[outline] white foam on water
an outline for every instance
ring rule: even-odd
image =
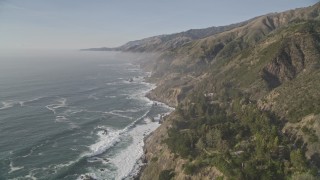
[[[138,72],[142,70],[138,68],[137,68],[128,68],[127,70],[131,72]]]
[[[10,171],[8,172],[9,174],[13,172],[24,168],[22,165],[21,167],[15,166],[17,167],[13,166],[13,162],[11,160],[10,165]]]
[[[116,113],[115,111],[111,111],[109,112],[104,112],[105,114],[109,114],[124,118],[130,119],[134,119],[133,118],[125,115],[119,114],[121,113]]]
[[[143,150],[144,142],[144,138],[161,125],[157,122],[159,121],[152,122],[150,118],[145,116],[150,112],[148,111],[135,121],[125,128],[121,130],[114,130],[107,127],[101,126],[96,127],[102,131],[98,131],[99,140],[94,144],[90,146],[91,152],[85,156],[89,157],[89,162],[93,162],[100,161],[105,164],[110,162],[116,166],[117,170],[114,175],[115,179],[131,179],[138,174],[140,170],[142,165],[141,158],[144,154]],[[132,139],[132,143],[127,147],[119,152],[115,157],[108,159],[108,162],[101,158],[95,157],[105,152],[119,142],[122,136],[130,136]],[[98,177],[95,179],[102,179],[106,172],[102,172],[94,170],[90,174],[91,177]],[[142,117],[145,123],[143,124],[135,124],[142,119]],[[104,129],[107,129],[107,134],[104,134]]]
[[[88,99],[99,100],[99,99],[100,98],[96,97],[96,93],[92,94],[91,93],[88,97]]]
[[[137,125],[136,127],[127,132],[128,135],[132,137],[132,142],[129,146],[118,153],[115,157],[110,159],[110,163],[111,161],[118,169],[117,168],[117,173],[115,179],[119,179],[119,180],[124,178],[131,179],[133,175],[137,175],[140,169],[141,165],[142,164],[137,164],[138,162],[144,154],[143,150],[144,142],[144,138],[152,132],[158,127],[161,125],[157,122],[152,122],[146,118],[145,119],[146,124]]]
[[[30,173],[24,176],[22,176],[15,178],[14,179],[14,180],[23,179],[27,179],[30,180],[28,179],[35,180],[39,179],[34,176],[35,174],[33,172],[40,169],[47,169],[45,168],[35,168],[37,169],[33,169],[28,172]]]
[[[128,93],[127,98],[128,99],[135,99],[143,102],[147,102],[149,104],[147,105],[152,105],[155,101],[150,100],[150,99],[145,96],[148,92],[155,88],[156,86],[155,84],[147,83],[143,81],[141,81],[140,84],[144,84],[146,87],[144,89],[137,91],[131,92],[133,93]]]
[[[122,81],[119,82],[119,81],[115,82],[109,82],[105,84],[108,85],[117,85],[121,83]]]
[[[72,130],[73,129],[79,129],[80,127],[80,126],[70,121],[69,120],[69,124]]]
[[[68,114],[73,114],[78,113],[83,111],[85,110],[81,110],[77,109],[76,110],[70,109],[66,110],[62,113],[58,113],[57,110],[58,108],[67,107],[67,99],[65,98],[60,98],[55,101],[58,103],[52,104],[45,106],[48,110],[52,111],[55,116],[55,122],[60,123],[65,122],[63,123],[68,123],[71,129],[80,128],[79,126],[67,118]]]
[[[76,180],[81,180],[94,179],[98,179],[95,173],[85,173],[87,174],[83,174],[79,176]]]
[[[19,101],[20,106],[25,106],[26,103],[29,103],[40,100],[40,99],[47,98],[44,96],[39,96],[41,97],[37,97],[30,100],[23,101]]]
[[[97,142],[89,147],[91,151],[87,154],[84,156],[91,157],[104,153],[107,149],[108,149],[118,142],[120,141],[120,135],[122,132],[122,130],[114,130],[110,128],[107,128],[108,133],[107,134],[103,134],[104,131],[98,131],[98,135],[99,137]]]
[[[14,106],[14,101],[5,101],[1,102],[3,106],[0,108],[0,110],[7,109]]]
[[[150,91],[148,90],[143,90],[139,91],[134,92],[136,93],[130,94],[125,98],[128,99],[133,99],[137,100],[141,102],[146,102],[147,104],[145,105],[152,105],[153,103],[153,101],[152,101],[146,97],[145,96],[146,93]]]
[[[45,143],[43,143],[36,146],[33,146],[30,150],[28,154],[21,156],[16,156],[19,157],[25,158],[32,155],[35,150],[45,145]]]
[[[134,109],[120,110],[113,110],[112,112],[121,113],[130,112],[134,112],[132,113],[137,112],[138,112],[144,109],[142,108],[138,108],[140,109]]]
[[[22,107],[26,105],[24,103],[26,102],[22,101],[19,101],[19,105]]]
[[[106,179],[106,175],[111,176],[109,175],[115,176],[111,179],[130,179],[139,173],[142,163],[141,158],[144,154],[143,150],[144,142],[144,138],[161,125],[156,121],[154,122],[149,118],[147,116],[155,102],[147,98],[145,94],[156,87],[154,84],[144,82],[144,78],[138,77],[132,80],[145,86],[143,90],[130,92],[126,95],[128,98],[135,99],[143,103],[146,109],[149,109],[142,116],[138,118],[130,124],[125,128],[120,130],[111,129],[107,127],[97,126],[102,130],[99,130],[97,134],[99,138],[96,142],[89,147],[91,151],[83,155],[87,158],[88,162],[93,162],[100,161],[103,163],[111,163],[117,168],[115,172],[114,171],[110,172],[106,169],[102,172],[98,169],[90,168],[89,173],[84,174],[79,176],[78,179],[82,179],[86,175],[90,177],[94,177],[96,179]],[[115,156],[111,158],[106,161],[102,158],[98,158],[97,156],[103,154],[109,149],[114,146],[120,141],[122,137],[132,137],[132,142],[126,148],[119,151]],[[138,112],[144,109],[116,110],[104,113],[116,115],[122,117],[127,117],[120,113],[129,112]],[[115,83],[132,83],[123,79],[119,82],[108,83],[107,85],[112,85]],[[166,106],[169,110],[169,107],[160,102],[156,102],[160,106]],[[141,124],[136,124],[143,119],[145,123]],[[106,129],[108,133],[104,133],[104,129]],[[155,119],[160,119],[160,114],[159,116]]]
[[[75,110],[70,109],[66,111],[66,113],[73,114],[81,113],[82,112],[87,111],[83,109],[79,109]]]
[[[152,123],[152,121],[150,117],[146,117],[144,120],[145,123]],[[154,117],[154,119],[155,119],[155,118]]]
[[[47,109],[53,112],[53,114],[56,114],[56,109],[63,107],[66,107],[66,103],[67,99],[65,98],[61,98],[57,100],[58,104],[52,104],[45,106]]]
[[[34,174],[27,174],[29,175],[25,176],[25,178],[28,178],[33,180],[37,180],[37,178],[32,175]]]
[[[8,109],[14,107],[14,106],[20,104],[18,105],[22,106],[20,101],[8,100],[6,101],[2,101],[1,104],[2,102],[2,107],[0,107],[0,110],[3,110]]]
[[[103,153],[110,148],[120,141],[120,136],[127,132],[133,127],[135,126],[135,124],[143,118],[147,117],[146,116],[150,111],[151,110],[147,110],[142,116],[138,118],[130,124],[123,129],[119,130],[115,130],[108,127],[105,127],[108,133],[107,134],[103,134],[104,130],[98,131],[98,134],[97,134],[99,137],[97,142],[89,147],[91,150],[92,151],[87,154],[84,156],[91,157],[102,154]],[[96,127],[98,128],[102,127],[100,126]]]
[[[58,122],[66,122],[68,119],[64,116],[56,116],[56,117],[55,121]]]
[[[64,167],[67,167],[77,162],[78,160],[79,162],[80,157],[79,159],[72,161],[68,161],[70,162],[60,164],[52,165],[48,168],[51,169],[53,169],[57,171],[58,170]]]
[[[105,96],[105,98],[116,98],[118,96]]]
[[[68,123],[71,129],[76,129],[81,127],[70,120],[66,117],[61,115],[57,115],[59,116],[56,116],[55,122],[58,123]]]

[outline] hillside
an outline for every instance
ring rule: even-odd
[[[167,41],[160,39],[170,36],[159,36],[129,43],[118,50],[137,52],[158,52],[152,60],[142,63],[144,67],[152,70],[152,76],[147,80],[157,83],[157,87],[149,93],[148,97],[161,101],[176,107],[176,111],[166,118],[164,122],[146,141],[146,156],[147,164],[141,175],[142,179],[196,179],[319,179],[320,161],[320,96],[319,91],[320,65],[320,2],[314,6],[261,16],[239,24],[228,26],[196,36],[192,33],[182,34],[184,38],[180,39],[179,33]],[[171,43],[173,39],[183,43]]]
[[[148,179],[157,175],[159,179],[171,177],[175,179],[208,179],[224,177],[228,179],[318,179],[317,172],[320,168],[319,153],[320,141],[319,117],[320,109],[318,87],[320,75],[319,69],[320,65],[320,40],[319,3],[311,7],[258,17],[245,25],[188,43],[180,47],[162,53],[154,64],[152,80],[158,83],[158,87],[150,93],[149,97],[177,106],[176,112],[169,116],[164,123],[147,141],[146,155],[148,163],[142,174],[141,179]]]

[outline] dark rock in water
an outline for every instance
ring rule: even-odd
[[[133,78],[131,78],[127,81],[132,82],[133,82]]]
[[[155,119],[152,117],[150,117],[151,122],[155,122]]]
[[[109,134],[107,133],[109,132],[105,129],[102,134],[105,135]]]
[[[111,161],[107,158],[105,158],[103,159],[107,162]]]
[[[86,180],[96,180],[96,179],[88,175],[81,175],[81,179]]]
[[[102,169],[101,167],[100,171],[104,171],[103,167]]]
[[[161,114],[159,122],[159,124],[162,124],[165,120],[165,116]]]

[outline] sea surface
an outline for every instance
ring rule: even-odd
[[[119,53],[101,52],[61,51],[54,52],[38,52],[28,53],[24,52],[0,54],[0,179],[84,179],[90,177],[97,179],[129,179],[138,172],[141,162],[140,158],[143,154],[143,138],[159,126],[158,120],[160,116],[173,110],[161,103],[151,101],[144,96],[154,85],[144,82],[144,78],[150,74],[141,70],[139,66],[135,64],[130,56],[119,56]]]

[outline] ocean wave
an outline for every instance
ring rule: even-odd
[[[160,124],[157,122],[153,122],[146,120],[149,118],[144,118],[145,123],[147,124],[140,124],[134,128],[130,130],[127,134],[133,138],[132,142],[127,148],[123,150],[113,158],[109,160],[118,167],[117,172],[116,178],[114,179],[131,179],[136,175],[137,175],[140,170],[142,163],[143,162],[139,162],[139,161],[143,155],[144,138],[157,128]]]
[[[100,99],[96,96],[97,94],[95,92],[94,94],[90,94],[88,97],[88,99],[98,100]]]
[[[64,116],[56,116],[56,117],[55,121],[58,122],[65,122],[69,119]]]
[[[116,98],[118,96],[105,96],[105,98]]]
[[[19,155],[15,157],[17,158],[24,158],[28,157],[32,155],[34,151],[43,146],[48,142],[44,142],[42,143],[41,143],[37,145],[31,147],[27,154],[23,155]],[[18,154],[22,154],[24,150],[21,150],[23,151]]]
[[[118,167],[121,167],[121,163],[125,163],[123,160],[127,158],[132,158],[126,162],[130,162],[125,169],[118,169],[119,177],[123,178],[133,173],[134,166],[143,154],[143,138],[154,130],[159,126],[159,122],[152,122],[148,116],[154,103],[155,102],[145,97],[145,94],[153,88],[156,87],[152,84],[147,83],[147,88],[134,93],[130,95],[132,98],[146,102],[145,106],[149,108],[145,113],[127,126],[124,129],[118,130],[107,128],[106,131],[102,130],[97,133],[98,137],[99,137],[97,141],[89,147],[92,151],[85,155],[86,157],[91,158],[104,153],[109,149],[114,146],[120,141],[122,136],[127,135],[131,136],[133,139],[133,143],[131,143],[129,147],[124,150],[124,154],[121,154],[111,161]],[[114,110],[106,113],[115,115],[119,115],[122,117],[127,117],[119,113],[130,112],[137,112],[142,109],[131,109],[129,110]],[[146,123],[137,125],[142,119]],[[132,152],[132,149],[134,149],[134,156],[130,157]],[[155,117],[160,120],[160,114],[159,117]],[[107,131],[107,134],[103,133]]]
[[[33,170],[29,172],[29,174],[24,177],[20,177],[23,178],[25,178],[33,180],[35,180],[39,179],[34,176],[35,174],[32,172],[35,170]]]
[[[66,106],[67,99],[65,98],[58,98],[60,99],[56,100],[58,103],[59,104],[54,104],[46,105],[45,107],[49,110],[53,112],[53,114],[57,114],[56,109],[63,107],[67,107]]]
[[[42,100],[40,99],[49,98],[45,96],[39,96],[41,97],[37,97],[30,100],[23,101],[19,101],[20,105],[23,106],[28,105],[30,103],[36,102]]]
[[[113,85],[111,86],[115,85],[118,85],[122,82],[124,81],[117,81],[115,82],[107,82],[106,85]]]
[[[10,171],[8,173],[10,174],[14,172],[24,168],[24,166],[18,166],[20,167],[16,166],[13,166],[13,162],[11,160],[9,165],[10,167]]]
[[[138,112],[144,109],[145,108],[137,108],[139,109],[134,108],[133,109],[119,110],[113,110],[113,112],[120,113],[132,112],[133,113]]]
[[[91,152],[85,155],[87,158],[87,162],[94,163],[99,162],[103,164],[113,164],[117,168],[117,172],[112,172],[105,168],[101,169],[91,169],[89,173],[83,174],[77,178],[80,179],[85,177],[93,177],[97,179],[104,179],[112,173],[112,179],[131,179],[140,171],[142,163],[141,158],[143,155],[144,138],[157,128],[160,124],[157,122],[152,122],[147,118],[148,111],[146,113],[135,121],[125,128],[121,130],[115,130],[108,127],[102,126],[97,126],[96,129],[98,129],[97,135],[99,136],[99,140],[94,144],[90,146]],[[102,158],[97,156],[104,153],[109,149],[119,142],[123,136],[128,136],[133,139],[132,143],[114,157],[110,158]],[[137,125],[136,123],[142,120],[146,123]]]
[[[16,106],[17,105],[22,106],[24,105],[24,101],[9,100],[5,101],[3,101],[1,102],[2,106],[1,108],[0,106],[0,110],[5,110]]]
[[[128,116],[120,114],[121,113],[116,113],[115,111],[111,111],[109,112],[104,112],[105,114],[109,114],[120,117],[129,119],[133,119],[133,117]]]
[[[79,88],[81,89],[75,93],[79,94],[83,94],[92,93],[96,91],[98,91],[104,88],[105,87],[96,86],[95,87],[87,88],[81,88],[83,89]]]
[[[29,106],[31,105],[32,107],[33,103],[35,103],[41,101],[44,99],[45,100],[51,100],[55,97],[41,96],[40,97],[36,97],[29,100],[9,100],[3,101],[0,103],[4,106],[0,107],[0,110],[4,109],[8,109],[13,107],[17,105],[21,106],[21,107],[25,106]]]
[[[150,83],[145,82],[145,76],[133,76],[133,77],[125,79],[121,78],[119,78],[117,79],[121,81],[108,82],[105,84],[110,86],[113,85],[111,86],[117,85],[132,84],[136,84],[151,85]]]
[[[67,102],[67,99],[65,98],[60,98],[54,101],[58,102],[57,103],[44,106],[49,110],[52,111],[55,116],[55,122],[60,123],[65,122],[63,123],[68,123],[71,129],[81,128],[79,126],[70,120],[67,116],[71,115],[76,113],[83,112],[83,110],[75,109],[77,110],[70,109],[71,107],[68,107]],[[67,107],[69,108],[61,112],[56,111],[60,108],[67,108]]]
[[[123,131],[121,130],[116,130],[108,129],[108,134],[106,135],[102,134],[103,132],[104,131],[99,131],[98,134],[99,137],[97,142],[94,144],[90,146],[91,152],[85,156],[89,157],[93,157],[97,155],[99,155],[103,153],[108,149],[113,146],[118,142],[120,141],[120,136]]]
[[[14,106],[15,104],[16,106],[16,101],[10,100],[6,101],[3,101],[1,102],[3,106],[0,108],[0,110],[2,110],[10,108]]]
[[[97,135],[99,136],[98,141],[94,144],[90,146],[91,152],[85,156],[90,157],[91,157],[102,154],[103,153],[110,148],[120,141],[120,137],[130,129],[134,127],[136,124],[138,122],[148,115],[147,114],[150,112],[150,108],[149,110],[145,112],[142,116],[138,118],[123,129],[119,130],[114,130],[110,128],[107,129],[108,133],[107,135],[101,134],[105,131],[99,131]]]

